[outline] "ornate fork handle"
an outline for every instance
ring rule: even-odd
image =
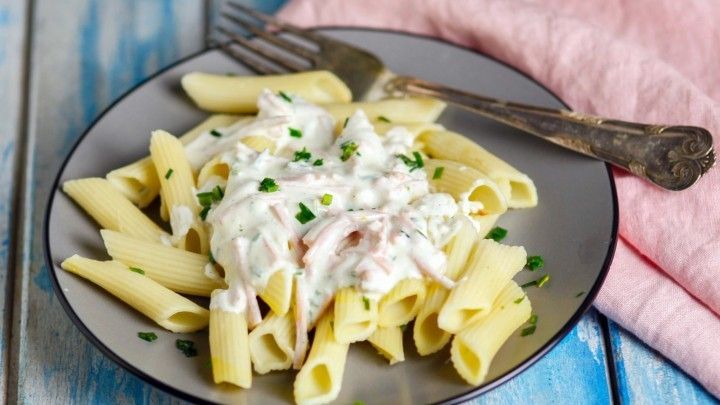
[[[469,93],[414,78],[401,76],[389,81],[386,86],[387,94],[410,94],[432,96],[474,111],[486,117],[525,131],[567,148],[621,167],[662,187],[671,190],[682,190],[692,185],[713,166],[715,159],[711,134],[706,129],[692,126],[664,126],[635,123],[602,118],[560,109],[538,107],[498,100]]]

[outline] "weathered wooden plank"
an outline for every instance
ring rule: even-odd
[[[25,186],[22,230],[23,238],[18,247],[22,255],[16,278],[14,315],[17,322],[13,332],[9,403],[116,403],[177,402],[172,398],[121,369],[95,349],[70,322],[53,294],[42,251],[42,219],[50,186],[61,161],[74,141],[97,115],[116,98],[135,84],[160,68],[202,48],[204,35],[204,3],[196,0],[137,1],[133,0],[37,0],[34,7],[30,121],[28,134],[27,179]]]
[[[4,294],[9,294],[12,281],[12,275],[7,271],[11,264],[11,247],[14,218],[13,208],[17,175],[16,170],[16,152],[19,148],[20,140],[22,106],[24,93],[22,72],[23,70],[26,24],[26,2],[13,0],[0,0],[0,96],[0,158],[0,270],[0,291],[5,293],[0,295],[0,313],[3,321],[0,325],[0,392],[0,398],[6,398],[6,376],[8,368],[8,355],[11,311],[11,300]]]
[[[556,403],[581,404],[610,404],[612,395],[606,370],[606,355],[602,332],[599,325],[597,312],[593,309],[583,317],[576,327],[552,350],[544,357],[519,376],[494,390],[474,400],[468,402],[468,404],[513,404],[530,403],[543,404]]]
[[[670,403],[690,405],[697,404],[716,404],[717,400],[707,391],[693,379],[666,359],[660,354],[646,345],[617,324],[611,321],[610,326],[611,348],[615,365],[619,395],[622,402],[630,404],[645,404]]]

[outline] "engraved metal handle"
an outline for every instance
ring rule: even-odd
[[[389,81],[385,87],[388,94],[410,94],[431,96],[469,109],[486,117],[525,131],[564,147],[618,166],[669,190],[682,190],[691,186],[714,165],[715,159],[711,134],[706,129],[692,126],[666,126],[642,124],[602,118],[560,109],[545,108],[498,100],[465,92],[414,78],[401,76]]]

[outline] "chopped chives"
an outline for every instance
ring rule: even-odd
[[[354,400],[353,405],[364,405],[366,404],[362,401],[358,400],[356,401],[355,402]]]
[[[300,211],[296,214],[295,218],[302,224],[305,224],[316,218],[315,214],[306,207],[303,203],[299,203],[299,207]]]
[[[585,292],[583,291],[580,292],[575,295],[575,298],[577,298],[585,294]]]
[[[531,335],[535,332],[536,328],[536,325],[532,325],[528,327],[521,330],[521,336],[525,337],[526,336]]]
[[[422,156],[419,152],[415,151],[411,154],[413,154],[414,160],[402,154],[395,155],[396,157],[401,159],[405,165],[409,167],[411,171],[424,167],[424,163],[422,157]]]
[[[172,175],[174,171],[172,168],[169,168],[166,173],[164,177],[166,178],[164,179],[169,179]]]
[[[142,275],[145,275],[145,271],[143,269],[136,267],[129,267],[129,270]]]
[[[270,178],[264,178],[260,183],[258,190],[258,191],[272,193],[270,192],[275,192],[279,190],[279,186],[276,183],[274,179]]]
[[[343,142],[340,146],[342,152],[341,157],[340,156],[341,161],[347,161],[352,155],[356,153],[358,148],[358,144],[352,141]]]
[[[209,134],[215,137],[222,137],[223,134],[216,130],[217,129],[212,129]]]
[[[199,216],[203,221],[206,220],[208,214],[211,207],[210,206],[206,206],[200,211]]]
[[[504,239],[507,235],[508,231],[505,229],[501,227],[495,227],[486,235],[485,239],[491,239],[497,242],[499,242]]]
[[[141,339],[146,341],[148,342],[152,342],[158,339],[158,336],[153,332],[138,332],[137,336]]]
[[[323,159],[317,159],[313,162],[313,166],[322,166],[324,163]]]
[[[528,320],[527,322],[532,325],[536,325],[537,324],[538,316],[537,314],[532,314]]]
[[[433,174],[432,179],[435,180],[441,179],[442,175],[443,175],[444,167],[440,166],[441,167],[436,167]]]
[[[289,103],[292,103],[292,98],[283,91],[279,91],[278,94],[279,96]]]
[[[330,194],[324,194],[321,199],[321,204],[327,206],[331,205],[333,200],[333,196]]]
[[[343,124],[343,129],[346,128],[347,124],[349,120],[349,117],[346,117]]]
[[[216,264],[216,261],[212,253],[213,252],[208,252],[208,258],[210,263],[212,264]]]
[[[538,269],[540,269],[544,267],[544,261],[543,257],[538,255],[539,256],[531,256],[527,257],[527,261],[526,266],[530,271],[534,271]]]
[[[524,295],[519,298],[513,301],[515,304],[519,304],[520,303],[524,300],[526,296]]]
[[[381,115],[377,117],[377,120],[382,122],[389,123],[392,121],[386,117],[382,115]]]
[[[180,350],[186,357],[192,357],[197,356],[197,350],[193,341],[188,340],[176,339],[176,348]]]
[[[289,132],[289,135],[292,137],[298,138],[302,138],[302,131],[298,129],[294,128],[288,128]]]
[[[538,280],[537,279],[536,285],[538,288],[542,288],[550,279],[550,275],[548,274],[546,274]]]
[[[294,158],[293,162],[301,161],[307,161],[311,158],[311,154],[304,146],[303,149],[299,151],[295,151],[294,154]]]
[[[365,310],[369,311],[370,309],[370,299],[364,296],[362,298],[364,305]]]
[[[204,192],[196,194],[196,196],[200,205],[204,207],[209,206],[212,204],[213,200],[213,196],[212,192]]]
[[[550,280],[550,276],[547,274],[538,279],[521,285],[521,288],[524,288],[534,286],[541,288]]]

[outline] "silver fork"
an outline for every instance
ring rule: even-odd
[[[253,34],[252,40],[222,25],[215,27],[222,39],[208,39],[212,44],[220,46],[225,52],[261,74],[275,74],[314,69],[330,70],[348,85],[357,99],[366,100],[409,95],[429,96],[441,99],[577,152],[613,164],[669,190],[681,190],[691,186],[715,164],[712,136],[706,129],[693,126],[672,126],[645,124],[609,119],[566,110],[533,106],[500,100],[466,92],[416,78],[397,75],[386,68],[381,60],[372,53],[313,31],[302,29],[237,3],[227,2],[232,12],[222,12],[225,22]],[[299,45],[297,38],[311,46]]]

